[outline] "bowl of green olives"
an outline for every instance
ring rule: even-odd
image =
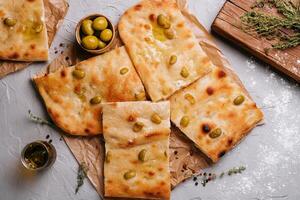
[[[81,48],[90,53],[95,54],[101,54],[110,50],[113,44],[113,42],[115,38],[115,30],[113,25],[109,19],[103,15],[99,14],[92,14],[81,19],[76,28],[76,38],[77,42]]]

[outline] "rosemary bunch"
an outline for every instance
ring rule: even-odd
[[[282,0],[261,0],[256,2],[252,8],[263,8],[267,4],[272,7],[276,8],[278,13],[282,14],[282,17],[278,17],[253,10],[245,13],[241,18],[242,23],[242,27],[245,32],[255,32],[260,36],[265,37],[268,39],[276,39],[280,42],[271,46],[274,48],[279,49],[284,49],[296,46],[300,44],[300,7],[293,5],[290,1]],[[288,34],[283,31],[283,29],[289,30],[286,32],[292,32]]]

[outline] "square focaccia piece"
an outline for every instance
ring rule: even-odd
[[[94,57],[79,63],[75,66],[62,68],[52,73],[36,77],[33,79],[45,103],[48,112],[55,124],[67,133],[74,135],[78,135],[85,136],[102,134],[102,121],[101,117],[102,103],[107,102],[132,101],[145,99],[145,92],[141,81],[138,76],[124,47],[121,47],[102,55]]]
[[[6,60],[25,61],[43,61],[48,60],[48,44],[47,29],[46,31],[44,8],[43,0],[0,0],[0,59]]]
[[[255,102],[253,102],[244,89],[229,75],[222,69],[217,67],[210,73],[184,89],[175,94],[170,98],[171,106],[171,121],[189,138],[195,143],[197,147],[209,157],[214,162],[218,161],[223,155],[237,144],[250,130],[256,126],[258,122],[262,120],[263,114],[256,106]]]
[[[189,28],[185,19],[174,0],[143,0],[140,3],[126,11],[121,18],[118,26],[120,35],[139,74],[152,101],[156,101],[167,98],[176,91],[186,86],[211,71],[212,64],[206,54],[199,45],[197,40],[191,29]]]
[[[107,104],[103,106],[103,132],[105,140],[106,156],[104,166],[104,182],[105,196],[110,197],[145,198],[146,199],[169,199],[170,193],[169,151],[170,119],[170,110],[169,102],[162,102],[156,103],[141,101],[139,102],[127,102]]]

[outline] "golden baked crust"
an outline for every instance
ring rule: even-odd
[[[43,61],[48,60],[48,43],[47,32],[45,23],[44,8],[43,0],[18,0],[14,1],[8,0],[0,0],[0,59],[8,60],[23,61]],[[7,26],[4,22],[6,18],[12,18],[17,20],[17,23],[11,27]]]
[[[145,86],[147,92],[152,100],[156,101],[167,98],[176,91],[186,86],[211,71],[211,63],[209,59],[198,43],[192,31],[188,27],[184,18],[174,0],[143,0],[140,3],[126,11],[119,21],[119,33],[140,76]],[[174,39],[167,39],[162,32],[164,31],[157,23],[157,17],[161,14],[170,19],[171,27],[175,34]],[[168,63],[172,55],[177,56],[177,62],[173,64]],[[184,67],[188,72],[188,76],[184,77],[181,73]]]
[[[105,140],[106,156],[106,160],[104,164],[104,184],[105,196],[110,197],[123,197],[134,198],[157,199],[170,199],[170,193],[169,150],[170,122],[170,107],[169,102],[162,102],[156,103],[142,101],[138,102],[121,102],[103,105],[103,133]],[[134,124],[141,121],[145,126],[137,132],[133,131]],[[151,118],[154,113],[158,114],[161,120],[159,124],[152,122]],[[129,178],[124,174],[132,170],[135,176]],[[145,150],[144,160],[139,157],[141,151]]]
[[[90,101],[93,97],[98,96],[102,98],[102,102],[132,101],[136,100],[136,94],[145,93],[143,86],[124,47],[120,47],[110,52],[84,61],[74,66],[60,69],[52,73],[37,77],[33,79],[45,103],[48,112],[55,123],[59,127],[67,133],[74,135],[96,135],[102,133],[101,114],[102,104],[91,104]],[[85,74],[84,78],[80,79],[76,79],[72,73],[76,70],[82,70]],[[123,68],[127,68],[128,72],[124,74],[119,73]]]
[[[171,106],[171,121],[188,137],[194,142],[199,149],[215,162],[238,143],[250,130],[256,126],[258,122],[262,120],[264,114],[256,106],[245,91],[232,77],[232,76],[217,66],[213,71],[181,91],[179,91],[170,98]],[[222,129],[222,133],[219,137],[213,138],[209,135],[218,128]],[[233,102],[235,98],[241,94],[245,100],[239,105],[235,105]],[[180,122],[185,115],[189,121],[188,125]]]

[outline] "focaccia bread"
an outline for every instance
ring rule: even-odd
[[[101,114],[102,107],[100,103],[108,102],[144,100],[145,96],[144,88],[141,81],[138,76],[124,47],[120,47],[110,52],[81,62],[74,66],[60,69],[52,73],[41,76],[38,76],[33,79],[45,103],[48,112],[55,124],[67,133],[74,135],[96,135],[102,133]]]
[[[189,86],[173,95],[170,99],[171,105],[171,121],[189,138],[194,142],[199,149],[203,152],[214,162],[218,161],[223,155],[237,144],[250,130],[256,126],[258,122],[262,120],[263,114],[256,106],[256,105],[244,91],[245,91],[241,86],[237,84],[235,80],[221,68],[216,67],[212,72]]]
[[[140,3],[126,11],[119,21],[119,30],[120,36],[123,41],[136,68],[145,86],[147,92],[152,100],[156,101],[167,98],[176,91],[186,86],[211,71],[212,64],[207,56],[198,43],[193,33],[189,28],[183,16],[174,0],[143,0]]]
[[[103,133],[105,141],[106,154],[104,168],[104,186],[105,196],[110,197],[145,198],[146,199],[169,199],[170,193],[169,150],[170,122],[170,107],[169,102],[162,102],[156,103],[141,101],[139,102],[127,102],[107,104],[103,106]]]
[[[44,8],[43,0],[0,0],[0,59],[6,60],[25,61],[44,61],[48,60],[48,39],[46,27],[45,23]]]

